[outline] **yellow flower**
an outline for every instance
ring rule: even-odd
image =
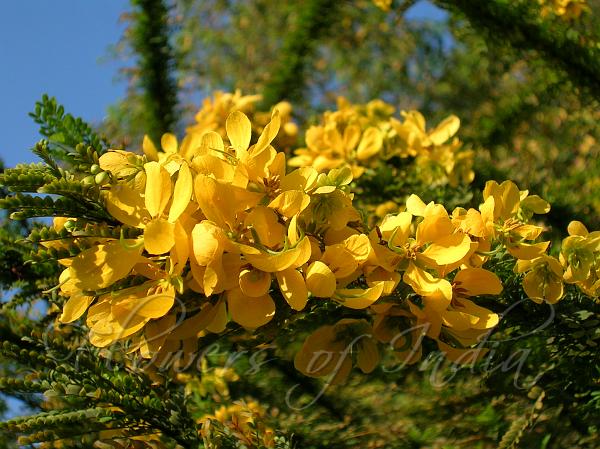
[[[521,273],[527,272],[523,279],[523,287],[528,297],[536,303],[540,303],[543,301],[553,304],[559,301],[563,295],[563,268],[558,260],[547,255],[543,255],[533,260],[518,260],[514,272]]]
[[[572,221],[568,227],[569,236],[564,239],[561,246],[560,261],[562,265],[566,268],[564,275],[564,280],[569,283],[576,283],[586,281],[592,273],[598,253],[600,252],[600,231],[589,233],[585,226],[581,223],[577,221]]]

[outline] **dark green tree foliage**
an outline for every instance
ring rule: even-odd
[[[156,143],[162,134],[172,130],[176,121],[175,114],[175,108],[177,104],[177,93],[173,75],[175,61],[169,38],[169,19],[167,5],[162,0],[132,0],[133,9],[132,14],[133,25],[130,30],[130,40],[135,54],[138,59],[137,64],[138,89],[142,93],[143,111],[143,121],[146,131]]]
[[[487,35],[497,39],[501,39],[522,50],[537,50],[551,64],[561,68],[569,75],[569,79],[577,86],[587,88],[591,94],[600,100],[600,49],[597,35],[583,35],[567,23],[553,22],[546,21],[540,18],[539,7],[532,2],[523,1],[495,0],[483,2],[475,2],[467,0],[440,0],[438,4],[451,8],[456,8],[464,14],[472,24]]]
[[[341,2],[333,0],[310,0],[302,3],[302,7],[298,8],[298,17],[293,30],[286,34],[278,60],[263,91],[263,100],[262,109],[266,110],[271,106],[282,100],[299,101],[305,90],[305,78],[308,74],[308,61],[314,54],[320,40],[330,35],[332,22],[339,18],[338,7]]]

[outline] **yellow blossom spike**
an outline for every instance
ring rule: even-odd
[[[171,196],[171,181],[168,171],[161,166],[158,162],[148,162],[143,166],[147,176],[145,192],[145,204],[148,211],[152,217],[157,217],[163,212]]]
[[[148,223],[144,231],[144,247],[149,254],[155,255],[164,254],[170,251],[175,244],[175,225],[164,219],[157,218]]]
[[[112,241],[105,244],[97,245],[82,252],[74,258],[69,269],[69,277],[74,280],[76,287],[81,290],[97,290],[108,287],[117,281],[127,276],[132,269],[139,260],[142,247],[138,245],[132,248],[122,245],[120,241]],[[136,243],[134,239],[124,240],[124,243],[131,244]]]
[[[370,127],[365,130],[358,146],[356,156],[359,161],[363,161],[368,159],[376,154],[381,150],[383,143],[383,138],[381,133],[376,127]]]
[[[187,208],[191,200],[193,185],[192,175],[187,163],[183,162],[178,171],[178,176],[174,186],[173,199],[169,212],[168,219],[169,222],[174,223]]]
[[[81,294],[74,294],[66,302],[63,307],[62,313],[59,319],[62,323],[70,323],[80,318],[86,311],[94,299],[94,297]]]
[[[255,269],[243,269],[239,274],[239,287],[246,296],[253,297],[260,297],[266,295],[270,289],[271,281],[271,274]]]
[[[247,116],[243,113],[239,111],[234,111],[226,118],[226,131],[232,146],[236,150],[245,150],[249,147],[251,136],[251,124]]]
[[[329,298],[334,294],[336,287],[336,277],[327,265],[320,261],[315,261],[309,265],[305,273],[306,277],[306,285],[308,289],[314,296],[324,298]]]
[[[170,133],[166,133],[162,135],[161,140],[161,146],[163,150],[167,153],[171,153],[173,154],[177,153],[178,148],[178,144],[176,136]]]
[[[372,287],[365,289],[340,289],[336,290],[332,298],[341,302],[343,306],[353,309],[363,309],[370,306],[382,296],[385,282],[379,282]]]
[[[273,317],[275,313],[275,304],[271,296],[267,294],[260,297],[254,298],[247,296],[239,289],[227,291],[226,295],[228,308],[232,320],[246,328],[255,329],[268,323]]]
[[[158,155],[158,151],[156,147],[150,138],[146,135],[144,135],[142,146],[143,152],[146,156],[149,161],[158,161],[159,159]]]
[[[306,284],[302,274],[295,269],[289,268],[275,274],[282,294],[284,298],[293,309],[299,311],[305,308],[308,298],[308,292]]]

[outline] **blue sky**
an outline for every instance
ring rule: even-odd
[[[0,156],[8,167],[17,163],[35,160],[29,150],[39,138],[36,125],[27,115],[33,108],[36,101],[45,93],[55,96],[65,106],[66,110],[91,122],[101,121],[109,105],[118,100],[125,93],[125,82],[115,83],[119,68],[124,64],[107,58],[109,45],[117,43],[125,25],[118,20],[128,7],[128,0],[19,0],[2,2],[2,13],[0,17],[0,97]],[[101,58],[108,61],[100,62]]]

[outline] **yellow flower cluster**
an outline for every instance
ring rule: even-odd
[[[542,8],[541,12],[543,17],[553,14],[560,17],[565,20],[573,20],[579,18],[581,14],[589,10],[586,0],[538,0],[538,1]]]
[[[375,100],[363,105],[352,105],[347,100],[339,98],[337,111],[324,113],[321,124],[309,128],[306,133],[306,148],[301,148],[294,151],[295,155],[288,163],[293,167],[313,166],[319,173],[346,165],[351,166],[354,179],[361,176],[366,170],[374,168],[394,157],[413,159],[424,182],[453,186],[470,183],[475,176],[472,170],[473,158],[473,151],[462,149],[461,142],[455,137],[460,125],[459,119],[452,115],[448,117],[433,129],[427,130],[425,119],[419,111],[402,111],[402,121],[393,117],[394,107],[380,100]]]
[[[218,132],[189,133],[179,145],[174,135],[164,134],[159,152],[148,139],[144,139],[144,156],[122,151],[108,151],[98,161],[110,181],[102,187],[106,208],[123,230],[122,238],[87,238],[89,248],[72,258],[59,261],[66,267],[60,277],[60,291],[67,298],[60,321],[69,323],[86,314],[92,344],[101,347],[124,341],[129,349],[163,364],[175,351],[184,354],[183,364],[198,351],[198,338],[206,333],[222,333],[231,321],[253,332],[278,316],[280,325],[294,311],[316,308],[328,300],[339,305],[340,321],[318,329],[305,340],[295,359],[296,368],[310,377],[329,376],[332,382],[343,382],[354,364],[367,374],[380,363],[379,347],[387,344],[404,364],[420,360],[422,338],[432,338],[449,359],[467,364],[484,353],[474,346],[500,321],[497,314],[477,304],[477,296],[501,294],[503,287],[497,275],[484,267],[495,255],[509,254],[516,259],[515,272],[522,273],[524,290],[533,301],[554,303],[563,296],[563,281],[577,284],[586,294],[597,295],[600,283],[600,232],[589,233],[580,222],[571,223],[559,260],[546,254],[550,242],[538,240],[543,228],[531,222],[534,215],[548,213],[550,204],[509,182],[487,182],[479,209],[456,208],[450,213],[440,204],[425,204],[417,195],[410,195],[402,212],[386,215],[378,225],[368,229],[354,205],[350,187],[355,169],[341,164],[322,174],[312,165],[286,172],[286,156],[271,146],[282,125],[277,109],[254,141],[250,119],[238,110],[225,118],[225,141]],[[362,116],[351,105],[333,114],[333,121],[350,123],[341,135],[337,127],[326,133],[343,142],[354,141],[363,149],[379,139],[364,134],[380,135],[382,128],[357,123],[374,119],[387,105],[371,102]],[[427,134],[419,113],[412,113],[395,130],[405,130],[407,149],[434,146],[456,133],[458,119],[452,117]],[[364,310],[361,316],[344,317],[344,309]],[[66,220],[58,220],[56,226],[66,226]],[[352,126],[366,131],[347,131]]]
[[[224,125],[229,114],[237,110],[248,116],[252,123],[254,134],[259,135],[270,120],[271,112],[261,112],[256,110],[256,104],[262,99],[262,95],[243,95],[239,89],[232,93],[217,91],[213,97],[204,99],[202,106],[195,116],[195,124],[187,128],[187,134],[200,136],[205,133],[211,131],[217,132],[223,139],[227,140],[227,134]],[[298,132],[298,127],[292,120],[292,105],[285,100],[273,106],[272,110],[277,109],[279,113],[281,124],[280,130],[274,142],[277,147],[283,150],[292,146],[296,143]]]

